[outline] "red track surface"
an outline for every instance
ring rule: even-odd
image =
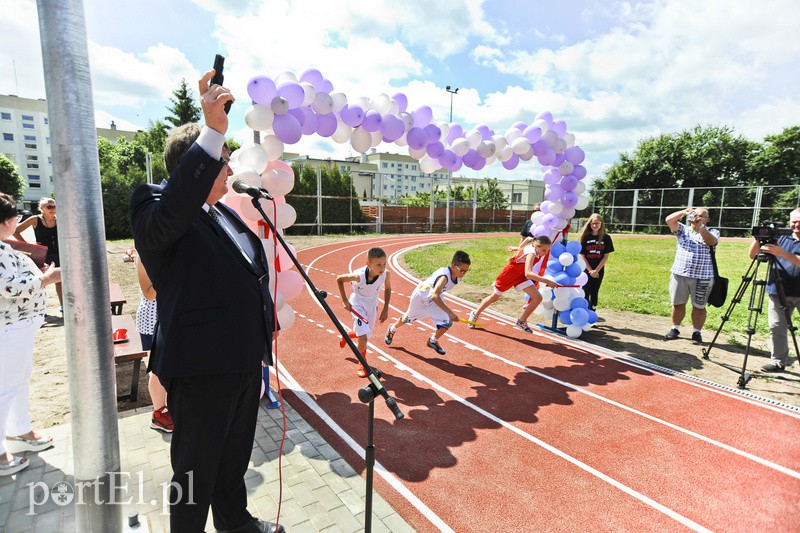
[[[800,531],[800,414],[695,381],[662,373],[590,344],[537,330],[530,336],[511,327],[513,322],[490,312],[480,317],[484,329],[473,330],[457,323],[441,341],[448,354],[442,357],[424,345],[433,327],[420,321],[400,329],[390,347],[382,339],[388,322],[374,327],[367,359],[384,373],[383,383],[406,417],[396,422],[379,396],[375,404],[376,488],[418,531],[625,531],[703,529],[718,531]],[[358,401],[357,392],[367,381],[357,378],[354,355],[338,346],[339,335],[312,296],[307,291],[289,304],[298,312],[295,325],[281,335],[279,351],[284,395],[358,471],[363,473],[368,407]],[[421,244],[476,237],[472,235],[413,235],[341,243],[305,250],[297,254],[317,288],[329,292],[328,303],[348,330],[353,324],[340,302],[334,276],[362,265],[369,246],[382,246],[389,256],[393,287],[391,321],[405,310],[415,283],[395,262],[404,249]],[[463,318],[474,306],[448,298],[453,310]]]

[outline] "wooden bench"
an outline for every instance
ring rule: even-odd
[[[120,285],[111,281],[109,284],[109,290],[111,311],[112,315],[122,315],[123,306],[127,301]]]
[[[137,401],[141,361],[150,353],[142,349],[141,339],[133,319],[130,315],[112,315],[112,332],[122,328],[128,329],[128,342],[114,343],[114,352],[115,364],[127,362],[133,362],[131,385],[129,394],[118,395],[117,401],[128,400],[132,402]]]

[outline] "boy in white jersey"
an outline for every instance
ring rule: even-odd
[[[454,255],[450,266],[443,267],[437,270],[413,290],[408,310],[395,321],[387,330],[384,341],[390,345],[398,328],[421,318],[430,318],[437,329],[427,342],[427,346],[431,348],[442,356],[447,352],[439,345],[438,340],[459,318],[445,303],[442,297],[443,293],[453,288],[458,282],[469,270],[471,262],[468,254],[463,251],[457,251]]]
[[[378,298],[382,287],[384,291],[384,304],[379,318],[380,322],[385,322],[388,317],[388,313],[391,291],[390,272],[386,269],[387,261],[386,253],[381,248],[373,247],[367,253],[367,265],[347,274],[338,275],[337,281],[344,308],[353,315],[354,323],[350,337],[357,337],[359,350],[365,359],[368,339],[371,335],[377,316]],[[344,286],[346,282],[351,282],[352,292],[348,300]],[[356,374],[360,377],[366,377],[366,371],[360,363]],[[339,344],[344,347],[344,340]]]

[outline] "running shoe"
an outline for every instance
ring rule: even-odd
[[[477,321],[477,316],[475,312],[476,311],[471,311],[468,318],[469,322],[473,322],[472,323],[468,323],[468,327],[471,329],[475,329],[476,327],[474,323]]]
[[[527,333],[532,333],[532,331],[527,322],[518,319],[515,324],[514,326],[515,328]]]
[[[427,346],[431,348],[441,355],[445,355],[446,351],[439,345],[437,341],[430,339],[427,342]]]
[[[387,329],[386,334],[384,340],[387,345],[391,345],[394,336],[396,332],[392,332],[391,327]]]

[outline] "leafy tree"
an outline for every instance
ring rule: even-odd
[[[12,196],[18,201],[22,199],[26,184],[19,172],[15,164],[5,156],[0,153],[0,191]]]
[[[179,87],[173,93],[173,97],[169,99],[173,105],[167,108],[171,114],[164,119],[175,127],[192,122],[198,122],[201,117],[201,108],[195,104],[195,100],[191,90],[187,86],[185,79],[181,79]]]
[[[500,188],[498,183],[498,179],[494,178],[486,178],[486,185],[482,185],[479,187],[477,192],[478,208],[497,209],[504,209],[508,207],[508,200]]]
[[[227,138],[226,142],[230,151],[232,152],[240,148],[241,144],[232,138]]]

